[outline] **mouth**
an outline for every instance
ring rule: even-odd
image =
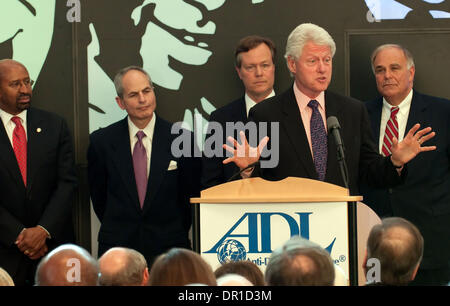
[[[29,103],[31,99],[31,96],[27,95],[22,95],[24,96],[20,96],[17,100],[17,102],[22,103]]]

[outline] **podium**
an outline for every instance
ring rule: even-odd
[[[259,266],[264,273],[272,252],[292,236],[299,235],[317,243],[329,252],[335,264],[340,267],[351,285],[364,285],[365,278],[362,269],[362,264],[368,233],[374,224],[380,223],[380,219],[371,209],[361,202],[362,196],[349,196],[348,189],[328,183],[304,178],[289,177],[279,181],[268,181],[261,178],[251,178],[233,181],[202,190],[200,198],[192,198],[191,202],[194,206],[193,239],[194,249],[211,265],[214,270],[226,261],[250,260]]]

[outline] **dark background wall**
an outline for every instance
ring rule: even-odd
[[[405,18],[375,21],[364,0],[266,0],[258,3],[247,0],[227,0],[218,9],[210,10],[200,2],[189,0],[183,2],[197,8],[204,18],[197,24],[203,27],[209,20],[215,23],[215,34],[190,34],[187,30],[173,28],[156,17],[155,11],[160,4],[150,4],[143,8],[140,23],[135,25],[130,15],[136,7],[142,4],[144,0],[86,0],[80,1],[81,21],[72,23],[67,20],[67,0],[57,0],[52,45],[34,90],[34,102],[35,106],[53,111],[65,117],[73,133],[79,179],[79,186],[74,211],[78,243],[90,250],[91,245],[89,193],[86,178],[86,154],[89,138],[89,111],[106,112],[89,99],[89,73],[87,49],[93,38],[89,27],[95,27],[100,47],[100,54],[94,59],[110,82],[118,69],[130,65],[143,65],[146,59],[139,55],[147,23],[152,22],[181,41],[187,35],[192,35],[196,41],[206,42],[212,54],[203,65],[189,65],[169,55],[169,67],[183,74],[183,79],[178,90],[167,88],[156,83],[157,111],[159,115],[172,122],[183,120],[186,110],[197,110],[206,120],[209,113],[201,103],[201,99],[205,98],[216,108],[226,104],[243,94],[243,87],[234,70],[234,47],[241,37],[252,34],[258,34],[272,38],[278,47],[275,89],[278,94],[291,86],[292,80],[288,72],[283,55],[287,36],[298,25],[305,22],[315,23],[327,29],[335,40],[338,49],[333,61],[333,80],[329,89],[364,100],[373,99],[377,94],[369,60],[370,54],[377,45],[388,42],[403,44],[412,51],[416,62],[416,88],[425,93],[450,98],[450,56],[450,18],[433,18],[428,11],[438,10],[450,13],[450,0],[445,0],[438,4],[430,4],[424,1],[396,1],[412,8]],[[173,14],[183,18],[183,12],[174,10]],[[96,91],[95,80],[91,80],[91,90]],[[154,40],[156,49],[162,42]],[[4,49],[0,48],[0,54],[5,57]],[[110,108],[118,107],[111,101]]]

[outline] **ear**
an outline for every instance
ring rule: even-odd
[[[143,276],[142,285],[143,286],[147,286],[149,278],[149,273],[148,268],[145,268]]]
[[[368,254],[367,250],[366,248],[364,258],[362,262],[362,267],[364,272],[367,273],[366,268],[367,270],[367,266]]]
[[[123,99],[117,96],[115,99],[119,107],[123,110],[125,109],[125,106],[123,102]]]
[[[416,267],[412,275],[411,280],[411,281],[414,280],[417,274],[420,264],[420,262]]]
[[[287,64],[288,68],[292,74],[295,74],[296,73],[296,69],[295,60],[293,57],[289,56],[287,58]]]
[[[240,79],[242,80],[240,69],[239,67],[235,66],[236,71]]]
[[[410,73],[410,82],[412,83],[414,81],[415,71],[415,66],[413,66],[409,69]]]

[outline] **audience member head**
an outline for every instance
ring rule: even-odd
[[[151,286],[182,286],[190,284],[203,284],[211,286],[216,286],[216,279],[210,265],[198,254],[189,250],[181,248],[172,248],[167,252],[157,257],[151,268],[148,283]]]
[[[96,286],[98,283],[99,268],[96,260],[84,249],[76,245],[70,244],[65,244],[58,247],[46,255],[40,262],[37,268],[35,279],[35,285],[40,286]]]
[[[266,284],[270,286],[331,286],[334,284],[335,272],[332,260],[328,252],[316,243],[305,239],[299,236],[294,236],[282,246],[274,251],[271,256],[265,272],[265,276]]]
[[[122,247],[115,247],[110,249],[102,255],[99,261],[100,272],[99,283],[100,286],[143,286],[147,285],[149,274],[146,260],[142,254],[135,250]]]
[[[367,241],[367,252],[363,267],[367,276],[368,270],[367,264],[369,259],[376,259],[379,263],[380,268],[379,275],[379,279],[383,285],[405,285],[414,279],[423,256],[424,241],[422,235],[415,225],[405,219],[397,217],[393,217],[383,219],[381,224],[376,225],[372,228]]]
[[[256,264],[252,262],[247,260],[241,261],[233,261],[225,263],[216,269],[214,273],[217,279],[222,276],[229,274],[237,274],[242,276],[249,280],[253,285],[258,286],[265,286],[264,275],[261,270]]]
[[[14,282],[11,277],[8,273],[7,271],[0,267],[0,286],[13,286],[15,285]]]
[[[229,273],[231,274],[225,274],[217,278],[217,285],[220,286],[253,286],[253,284],[246,278],[241,275],[237,274]]]

